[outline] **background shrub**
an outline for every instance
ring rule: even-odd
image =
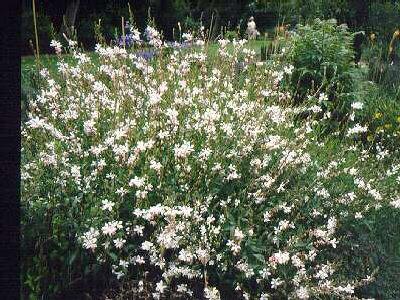
[[[353,80],[354,64],[353,60],[354,54],[352,47],[352,35],[345,24],[337,25],[337,21],[333,19],[322,21],[316,18],[310,25],[298,25],[288,42],[286,59],[294,66],[293,74],[289,83],[289,87],[293,96],[294,104],[300,104],[307,100],[310,95],[318,95],[323,93],[327,98],[325,101],[319,101],[323,111],[331,113],[329,127],[335,127],[344,120],[350,104],[353,99]]]
[[[369,21],[367,25],[368,30],[377,34],[378,37],[388,42],[391,38],[394,31],[399,28],[400,24],[400,1],[371,1],[369,16]]]
[[[22,12],[21,19],[21,35],[22,45],[21,54],[33,54],[32,44],[35,48],[35,38],[33,22],[33,15],[32,11],[27,10]],[[51,51],[50,44],[52,37],[53,30],[52,25],[50,18],[41,11],[38,11],[36,16],[37,20],[37,27],[39,43],[40,53],[48,53]]]
[[[400,77],[397,75],[400,74],[400,27],[398,30],[394,31],[390,35],[390,39],[384,36],[374,33],[370,34],[368,43],[366,43],[363,55],[364,60],[369,63],[368,79],[377,83],[394,93],[396,97],[400,97]]]
[[[299,25],[289,41],[289,46],[288,59],[295,68],[293,74],[291,84],[292,91],[297,101],[302,102],[307,92],[313,92],[317,91],[326,93],[331,101],[335,100],[340,94],[352,91],[352,82],[351,73],[353,66],[352,36],[345,25],[338,26],[336,20],[332,20],[322,21],[317,19],[309,25]]]

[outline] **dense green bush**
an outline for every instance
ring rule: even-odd
[[[397,98],[400,99],[400,77],[397,75],[400,74],[400,31],[394,31],[391,35],[391,39],[387,40],[385,36],[381,36],[375,33],[371,34],[368,42],[364,48],[363,59],[368,62],[369,66],[368,79],[377,83],[389,90],[394,92]]]
[[[266,12],[274,12],[277,18],[280,18],[280,21],[284,20],[286,22],[294,24],[298,22],[309,22],[316,18],[327,19],[334,18],[339,20],[342,22],[348,21],[352,18],[354,18],[355,10],[354,5],[351,5],[348,0],[327,1],[323,0],[293,0],[277,1],[259,0],[254,2],[254,8]]]
[[[331,101],[340,94],[351,91],[352,87],[352,83],[351,72],[354,65],[353,60],[352,36],[345,25],[338,26],[336,20],[332,20],[322,21],[317,19],[309,25],[298,25],[296,31],[289,41],[287,57],[294,67],[291,85],[297,101],[302,102],[306,93],[315,91],[326,92]]]
[[[374,32],[381,38],[388,42],[391,38],[394,31],[399,28],[400,24],[400,1],[372,1],[371,5],[369,15],[368,29]]]
[[[323,111],[327,111],[331,113],[331,119],[340,123],[344,118],[350,107],[350,104],[353,99],[353,81],[352,74],[354,70],[352,42],[352,35],[345,24],[339,25],[335,19],[323,21],[316,19],[310,24],[297,26],[296,31],[292,34],[288,44],[286,58],[294,67],[293,73],[289,85],[290,89],[294,97],[294,103],[298,104],[302,103],[308,99],[313,99],[308,96],[313,95],[317,96],[323,94],[325,99],[319,99],[320,104]]]

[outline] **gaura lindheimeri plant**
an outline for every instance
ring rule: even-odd
[[[96,46],[99,62],[95,62],[71,43],[74,62],[66,64],[60,56],[56,73],[43,69],[41,74],[46,83],[32,105],[28,120],[23,126],[22,196],[27,215],[50,210],[53,229],[59,228],[58,235],[49,239],[63,239],[61,235],[72,234],[73,243],[78,242],[94,260],[109,267],[120,281],[137,280],[137,297],[145,297],[145,292],[155,299],[170,299],[175,297],[216,299],[232,297],[236,299],[306,299],[327,295],[339,298],[355,298],[355,288],[373,280],[373,270],[366,270],[362,276],[351,276],[346,273],[351,226],[382,207],[399,208],[400,165],[398,160],[389,166],[355,147],[340,147],[329,157],[320,154],[331,146],[316,139],[313,130],[317,122],[312,120],[295,123],[294,118],[303,108],[290,108],[290,96],[281,85],[282,80],[291,76],[292,67],[273,62],[257,64],[254,51],[247,49],[245,40],[220,40],[217,55],[209,57],[207,47],[201,41],[191,48],[162,55],[163,46],[153,28],[145,33],[154,38],[161,52],[154,60],[147,61],[119,47]],[[71,224],[69,231],[61,226],[61,221]],[[354,128],[348,134],[357,134],[362,129]]]

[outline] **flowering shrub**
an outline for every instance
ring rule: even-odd
[[[129,23],[131,22],[126,22],[125,27],[125,35],[120,37],[118,40],[118,44],[121,48],[123,46],[128,47],[132,47],[136,45],[138,46],[142,44],[142,40],[140,36],[141,34],[134,24]]]
[[[276,63],[255,63],[255,52],[246,48],[246,41],[219,40],[218,54],[210,58],[203,43],[186,51],[179,51],[147,61],[119,47],[96,46],[99,65],[70,43],[75,61],[67,64],[60,56],[57,73],[43,69],[40,74],[46,82],[36,100],[31,103],[28,121],[23,125],[22,174],[22,189],[24,210],[24,228],[30,227],[31,219],[45,214],[50,226],[38,232],[54,243],[74,248],[87,266],[94,264],[109,266],[115,276],[122,282],[137,280],[137,298],[150,294],[154,298],[233,298],[258,299],[282,298],[305,299],[326,295],[346,298],[354,296],[357,287],[372,280],[369,264],[357,274],[348,273],[347,255],[357,255],[351,244],[352,225],[382,207],[399,207],[400,162],[395,160],[388,170],[369,154],[354,147],[342,147],[333,151],[330,144],[316,141],[313,120],[294,125],[294,117],[302,108],[290,108],[291,95],[282,88],[282,79],[292,73],[292,66]],[[243,69],[238,72],[236,66],[239,61],[244,62]],[[156,41],[158,35],[148,32]],[[80,247],[86,250],[86,255],[80,252]],[[162,43],[157,45],[163,51]]]

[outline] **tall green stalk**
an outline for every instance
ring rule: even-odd
[[[33,17],[34,25],[35,38],[36,46],[36,57],[39,61],[39,42],[37,30],[36,12],[35,4],[35,0],[32,0]]]

